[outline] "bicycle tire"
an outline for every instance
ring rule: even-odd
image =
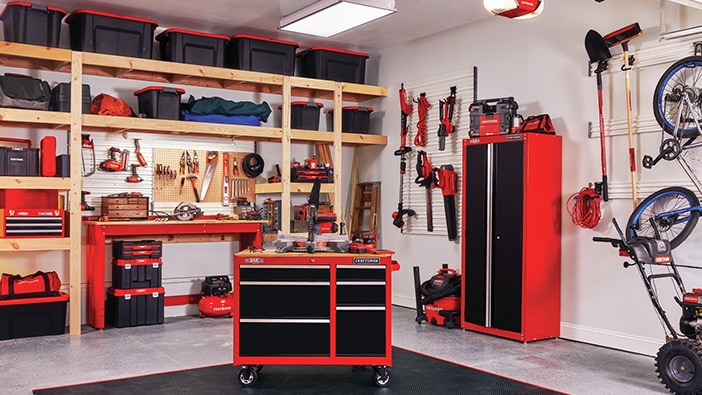
[[[629,217],[626,228],[627,241],[637,237],[656,237],[657,232],[661,239],[666,239],[671,243],[671,248],[675,248],[687,239],[698,222],[700,211],[693,210],[673,216],[659,217],[660,214],[674,210],[688,209],[699,205],[699,201],[695,193],[685,187],[669,187],[654,192],[638,205]],[[654,224],[650,224],[652,217]]]
[[[679,116],[677,105],[682,99],[684,93],[691,97],[693,105],[697,106],[698,114],[702,114],[702,86],[698,86],[702,80],[702,56],[690,56],[677,61],[663,73],[656,86],[653,99],[653,108],[655,117],[658,123],[665,132],[675,137],[690,138],[699,135],[696,123],[702,123],[702,119],[697,119],[694,123],[690,117],[685,117],[679,130],[679,137],[674,134],[675,125]]]

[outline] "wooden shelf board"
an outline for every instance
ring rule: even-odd
[[[5,238],[0,240],[0,251],[43,251],[62,250],[66,251],[70,249],[70,238]]]
[[[362,134],[348,133],[342,133],[342,144],[347,145],[387,145],[387,136],[383,135]]]
[[[0,189],[39,189],[62,190],[66,191],[70,189],[70,178],[52,177],[25,177],[3,176],[0,179]]]
[[[61,71],[65,72],[70,69],[71,55],[71,51],[67,49],[40,46],[4,41],[0,41],[0,65],[11,67],[27,68],[40,70]]]
[[[283,188],[282,183],[261,183],[256,185],[256,194],[263,194],[282,193]],[[291,193],[310,193],[313,185],[313,183],[294,183],[290,183]],[[334,184],[328,183],[321,184],[320,193],[334,193]]]
[[[0,108],[0,119],[3,127],[41,128],[62,129],[68,129],[70,126],[70,113],[66,112],[62,112],[35,110],[8,108]]]
[[[282,137],[282,130],[279,128],[261,127],[212,123],[156,119],[149,119],[128,117],[106,116],[87,114],[83,116],[83,128],[87,130],[104,131],[118,133],[129,131],[142,131],[166,134],[182,134],[208,136],[230,137],[243,140],[266,141],[279,141]]]

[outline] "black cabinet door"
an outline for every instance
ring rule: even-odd
[[[466,192],[464,196],[465,235],[463,272],[465,288],[465,298],[463,315],[465,322],[517,332],[521,332],[522,292],[522,256],[524,143],[520,141],[468,146],[464,152],[465,167],[464,179]]]

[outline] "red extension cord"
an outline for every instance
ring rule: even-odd
[[[594,228],[599,222],[601,218],[600,203],[600,197],[593,188],[586,187],[583,188],[577,193],[572,194],[568,199],[566,207],[571,217],[573,223],[581,227],[589,229]]]

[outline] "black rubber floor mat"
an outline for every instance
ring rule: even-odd
[[[108,381],[34,390],[34,394],[42,395],[59,394],[169,394],[316,394],[404,394],[530,394],[559,394],[559,392],[502,377],[398,348],[393,348],[393,365],[390,369],[391,381],[387,389],[376,386],[372,367],[353,370],[351,366],[328,365],[316,366],[265,365],[253,387],[241,387],[237,377],[240,368],[232,365],[223,365]]]

